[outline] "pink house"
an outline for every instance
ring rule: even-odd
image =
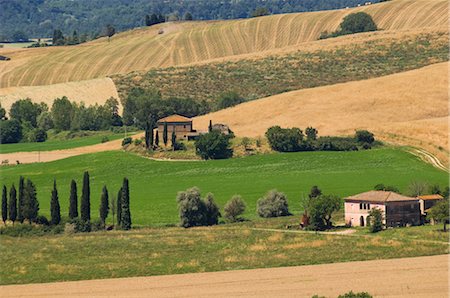
[[[345,210],[345,221],[348,226],[366,226],[369,212],[373,208],[377,208],[381,210],[383,214],[383,221],[386,227],[402,226],[407,225],[416,225],[420,224],[420,220],[421,214],[419,201],[418,199],[401,195],[394,192],[384,191],[370,191],[345,198],[344,208]]]

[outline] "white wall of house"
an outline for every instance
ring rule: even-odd
[[[347,200],[344,204],[345,217],[345,221],[346,225],[351,226],[367,226],[367,218],[369,214],[370,209],[377,208],[381,210],[385,215],[386,209],[384,204],[377,203],[361,202],[347,202]],[[383,219],[384,224],[386,219]]]

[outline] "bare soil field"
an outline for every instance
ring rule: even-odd
[[[449,293],[448,274],[449,255],[439,255],[437,256],[356,262],[277,268],[246,270],[147,277],[128,278],[39,284],[4,286],[0,287],[0,297],[47,297],[51,296],[68,297],[230,297],[310,297],[314,295],[334,297],[350,291],[359,292],[368,292],[375,297],[448,297]]]
[[[299,127],[303,129],[310,125],[319,129],[319,135],[342,135],[353,134],[356,129],[368,129],[374,132],[378,138],[395,144],[419,147],[428,151],[439,158],[444,164],[448,166],[448,122],[449,118],[448,103],[448,63],[439,63],[415,70],[373,79],[352,82],[289,92],[241,104],[237,106],[199,117],[195,118],[194,125],[198,130],[205,130],[208,126],[210,118],[214,123],[227,123],[237,136],[262,137],[269,126],[278,125],[285,127]]]
[[[113,81],[109,78],[101,78],[86,81],[62,83],[58,84],[43,86],[34,86],[18,87],[0,88],[0,102],[3,108],[9,111],[11,105],[16,101],[20,99],[29,98],[36,102],[45,102],[50,108],[55,98],[66,96],[72,101],[79,102],[84,102],[87,104],[103,104],[109,97],[119,98],[117,90]]]
[[[372,15],[379,28],[385,31],[393,30],[397,31],[415,29],[448,27],[448,0],[395,0],[382,3],[340,10],[274,15],[265,17],[215,22],[189,22],[169,23],[123,32],[112,37],[110,42],[105,37],[82,45],[27,49],[0,49],[0,54],[10,57],[12,60],[0,63],[0,87],[25,86],[36,86],[92,79],[109,75],[156,68],[183,65],[224,57],[231,57],[236,55],[275,51],[285,47],[300,45],[305,42],[317,40],[322,32],[336,30],[344,17],[353,12],[364,11]],[[164,34],[157,34],[160,29],[164,30]]]

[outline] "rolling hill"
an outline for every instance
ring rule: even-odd
[[[27,49],[0,49],[0,54],[10,57],[10,61],[0,62],[0,87],[27,86],[44,85],[104,77],[109,75],[161,67],[177,66],[208,61],[214,59],[246,54],[275,51],[290,46],[298,46],[305,42],[316,40],[322,31],[334,31],[347,14],[359,11],[364,11],[372,15],[379,28],[383,30],[400,30],[431,28],[448,28],[448,0],[394,0],[377,4],[351,9],[278,15],[249,19],[226,21],[168,23],[147,28],[142,28],[118,34],[109,41],[105,38],[77,46]],[[161,29],[164,34],[158,34]]]
[[[435,155],[448,166],[448,122],[449,118],[447,89],[448,85],[448,63],[439,63],[419,69],[372,79],[307,89],[285,93],[241,104],[237,106],[199,117],[195,118],[194,124],[197,129],[206,130],[210,119],[215,123],[227,123],[237,136],[261,137],[269,127],[275,125],[305,128],[309,126],[317,127],[320,135],[341,135],[352,134],[355,129],[368,129],[374,132],[378,138],[394,143],[414,146],[426,149]]]

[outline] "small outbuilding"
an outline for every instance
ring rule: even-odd
[[[345,221],[348,226],[367,226],[369,213],[372,208],[377,208],[381,210],[383,214],[383,222],[386,227],[391,227],[411,225],[419,225],[421,222],[421,211],[419,201],[417,198],[410,197],[401,195],[394,192],[386,191],[369,191],[345,198],[344,208],[345,210]]]

